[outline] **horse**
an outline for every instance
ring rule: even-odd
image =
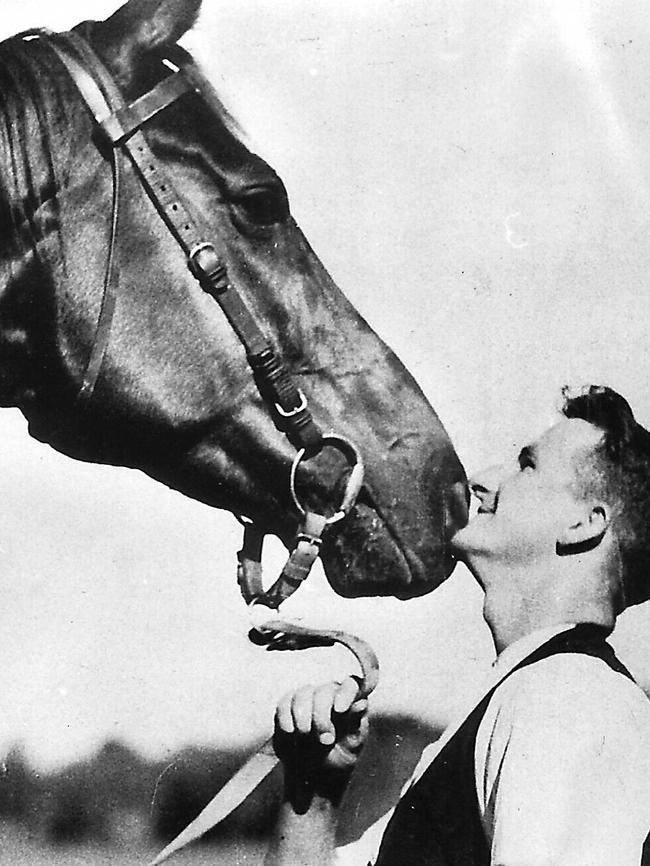
[[[248,367],[247,354],[225,315],[193,272],[128,159],[104,140],[52,36],[37,33],[9,38],[0,47],[0,403],[21,409],[31,435],[74,459],[136,468],[186,495],[251,522],[291,546],[301,517],[290,475],[311,509],[325,512],[348,475],[338,455],[317,447],[296,462],[296,444],[265,400],[264,389]],[[208,231],[233,285],[299,389],[300,397],[323,429],[362,453],[366,472],[354,506],[325,535],[321,552],[326,576],[335,592],[346,597],[389,595],[408,599],[431,591],[450,575],[455,563],[448,540],[467,519],[466,477],[445,429],[412,376],[339,290],[292,218],[285,186],[271,167],[247,148],[238,126],[214,92],[209,100],[193,88],[144,121],[140,132],[157,163],[182,192],[182,201]],[[127,106],[166,83],[176,70],[193,61],[176,43],[197,21],[202,0],[130,0],[104,21],[81,22],[71,34],[101,61]],[[123,164],[117,191],[116,162]]]

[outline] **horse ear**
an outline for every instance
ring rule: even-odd
[[[202,0],[130,0],[100,25],[100,39],[109,54],[110,63],[120,83],[127,84],[140,59],[149,52],[163,49],[167,46],[176,43],[196,22],[200,9]]]

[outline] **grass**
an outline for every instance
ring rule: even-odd
[[[0,830],[0,866],[146,866],[156,853],[155,849],[105,847],[96,845],[46,846],[19,829],[4,825]],[[266,848],[265,842],[233,839],[216,844],[191,846],[168,860],[170,866],[243,866],[261,866]]]

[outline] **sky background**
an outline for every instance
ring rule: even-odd
[[[644,424],[650,424],[650,292],[650,106],[646,95],[650,69],[650,8],[641,0],[543,0],[512,3],[480,0],[313,0],[205,0],[201,22],[183,42],[199,59],[258,150],[285,179],[294,215],[338,284],[412,371],[441,417],[468,471],[510,456],[552,421],[562,384],[605,383],[623,391]],[[336,649],[271,655],[247,644],[247,618],[234,581],[239,527],[231,517],[184,498],[134,471],[79,464],[30,439],[18,411],[0,411],[0,585],[1,589],[0,748],[20,740],[37,763],[50,767],[87,753],[109,735],[159,756],[190,742],[229,744],[267,737],[276,700],[282,692],[306,680],[342,675],[350,668],[349,655]],[[412,601],[337,599],[318,572],[286,608],[307,621],[346,628],[371,641],[383,665],[374,708],[407,710],[442,724],[491,662],[491,645],[480,615],[481,595],[461,567],[432,596]],[[118,7],[115,0],[58,1],[2,0],[0,37],[38,24],[61,30],[85,18],[104,18]],[[650,687],[650,611],[646,605],[625,614],[615,632],[616,647],[644,686]],[[269,554],[270,574],[284,559],[277,545]]]

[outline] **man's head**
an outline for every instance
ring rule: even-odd
[[[533,570],[536,566],[549,570],[565,564],[591,562],[616,571],[619,596],[614,603],[618,609],[650,598],[650,433],[638,425],[626,400],[609,388],[593,386],[577,395],[564,391],[563,417],[537,440],[521,450],[514,466],[495,467],[472,478],[470,484],[480,503],[477,515],[455,536],[454,543],[460,557],[465,560],[480,582],[484,572],[490,573],[493,565]],[[591,558],[586,555],[591,551],[598,551]]]
[[[581,393],[572,396],[565,388],[564,415],[569,419],[583,419],[602,432],[601,441],[578,467],[575,483],[578,494],[587,499],[599,499],[609,505],[611,530],[616,539],[620,556],[625,607],[640,603],[650,599],[650,432],[637,423],[627,400],[607,387],[592,386]]]

